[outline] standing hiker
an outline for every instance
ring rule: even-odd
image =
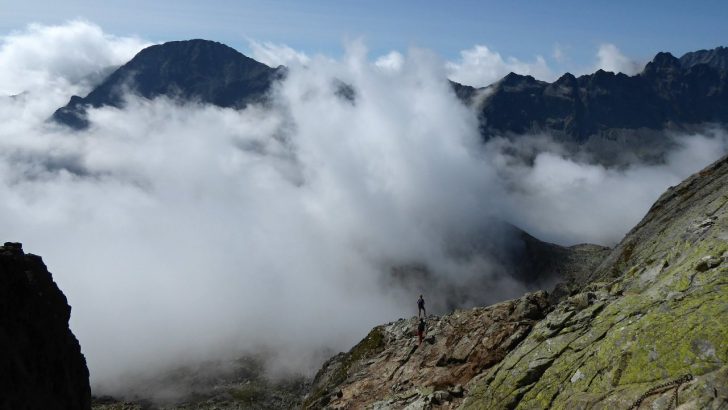
[[[422,316],[419,315],[422,313],[424,314],[424,317],[426,317],[425,300],[424,302],[423,295],[420,295],[418,301],[417,300],[418,312],[418,318]]]
[[[426,326],[424,319],[420,319],[417,329],[418,339],[418,347],[422,342],[425,334]]]

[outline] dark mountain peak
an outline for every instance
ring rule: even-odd
[[[148,47],[139,52],[128,64],[138,64],[146,60],[163,59],[170,62],[185,62],[195,64],[199,64],[201,69],[208,70],[214,70],[214,66],[209,63],[226,64],[245,64],[260,70],[270,69],[270,67],[244,55],[236,50],[224,44],[210,40],[198,39],[173,41]]]
[[[571,73],[567,72],[557,79],[554,83],[556,85],[562,85],[573,86],[577,84],[577,80],[575,76]]]
[[[519,81],[522,77],[522,76],[513,72],[510,72],[500,81],[505,83],[510,82]]]
[[[502,85],[511,86],[526,84],[532,84],[538,82],[535,78],[529,75],[522,75],[512,72],[511,72],[498,82]]]
[[[700,50],[687,53],[678,59],[683,68],[689,68],[701,64],[705,64],[715,69],[723,71],[728,70],[728,47],[719,46],[713,49],[705,50]]]
[[[590,76],[593,82],[599,82],[604,80],[608,78],[612,78],[616,74],[610,71],[606,71],[602,69],[599,69]]]
[[[591,75],[580,77],[582,81],[596,87],[603,88],[612,88],[616,87],[618,88],[624,86],[628,82],[630,77],[620,72],[616,73],[600,69]]]
[[[655,56],[652,61],[657,63],[661,63],[665,62],[670,63],[678,59],[669,52],[658,52]]]
[[[682,67],[679,60],[670,53],[668,52],[659,52],[653,59],[653,60],[646,65],[643,71],[643,75],[650,76],[671,73],[680,71]]]
[[[53,116],[54,120],[77,129],[86,128],[89,124],[86,118],[86,107],[123,106],[125,93],[132,93],[145,98],[152,99],[163,96],[212,104],[223,107],[241,108],[250,103],[262,100],[273,81],[285,75],[285,69],[274,69],[246,56],[232,48],[221,43],[199,39],[181,41],[174,41],[148,47],[141,51],[133,58],[115,71],[84,98],[74,96],[65,107],[58,109]]]
[[[728,60],[728,48],[718,48],[688,54],[679,60],[670,53],[658,53],[639,75],[632,76],[601,70],[576,78],[568,72],[552,83],[537,80],[532,77],[510,73],[495,84],[491,92],[478,109],[481,135],[485,140],[498,136],[514,137],[522,134],[547,133],[575,150],[583,150],[605,164],[618,164],[631,154],[646,161],[660,161],[669,144],[661,131],[667,128],[684,129],[710,123],[728,123],[728,70],[721,69],[723,62]]]

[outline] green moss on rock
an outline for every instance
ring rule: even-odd
[[[690,403],[695,408],[704,408],[714,399],[728,401],[728,387],[722,392],[723,381],[728,378],[728,283],[728,212],[725,192],[728,188],[728,159],[724,159],[706,176],[697,175],[661,197],[647,216],[622,242],[593,275],[592,282],[584,291],[595,292],[596,301],[580,299],[570,304],[563,302],[533,329],[530,335],[497,366],[469,385],[470,395],[463,405],[464,409],[531,409],[628,408],[635,400],[653,387],[673,381],[686,374],[696,376],[695,380],[681,386],[681,404]],[[645,397],[646,402],[667,406],[672,390]]]

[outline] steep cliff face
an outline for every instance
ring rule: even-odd
[[[725,408],[728,404],[728,156],[665,192],[641,221],[589,276],[576,279],[569,292],[549,306],[543,292],[484,308],[459,311],[443,317],[429,317],[429,340],[417,347],[414,318],[377,327],[349,352],[333,357],[318,373],[305,404],[311,408],[386,408],[545,409],[668,408],[673,402],[690,409]]]
[[[66,298],[56,285],[39,256],[24,253],[19,243],[6,243],[0,249],[0,391],[0,409],[7,410],[82,410],[91,408],[91,402],[88,370],[78,342],[68,326],[71,310]]]

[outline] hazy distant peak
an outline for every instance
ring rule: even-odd
[[[719,46],[713,49],[705,50],[700,50],[684,54],[679,60],[682,67],[687,68],[700,64],[706,64],[711,67],[723,71],[728,70],[728,47]]]

